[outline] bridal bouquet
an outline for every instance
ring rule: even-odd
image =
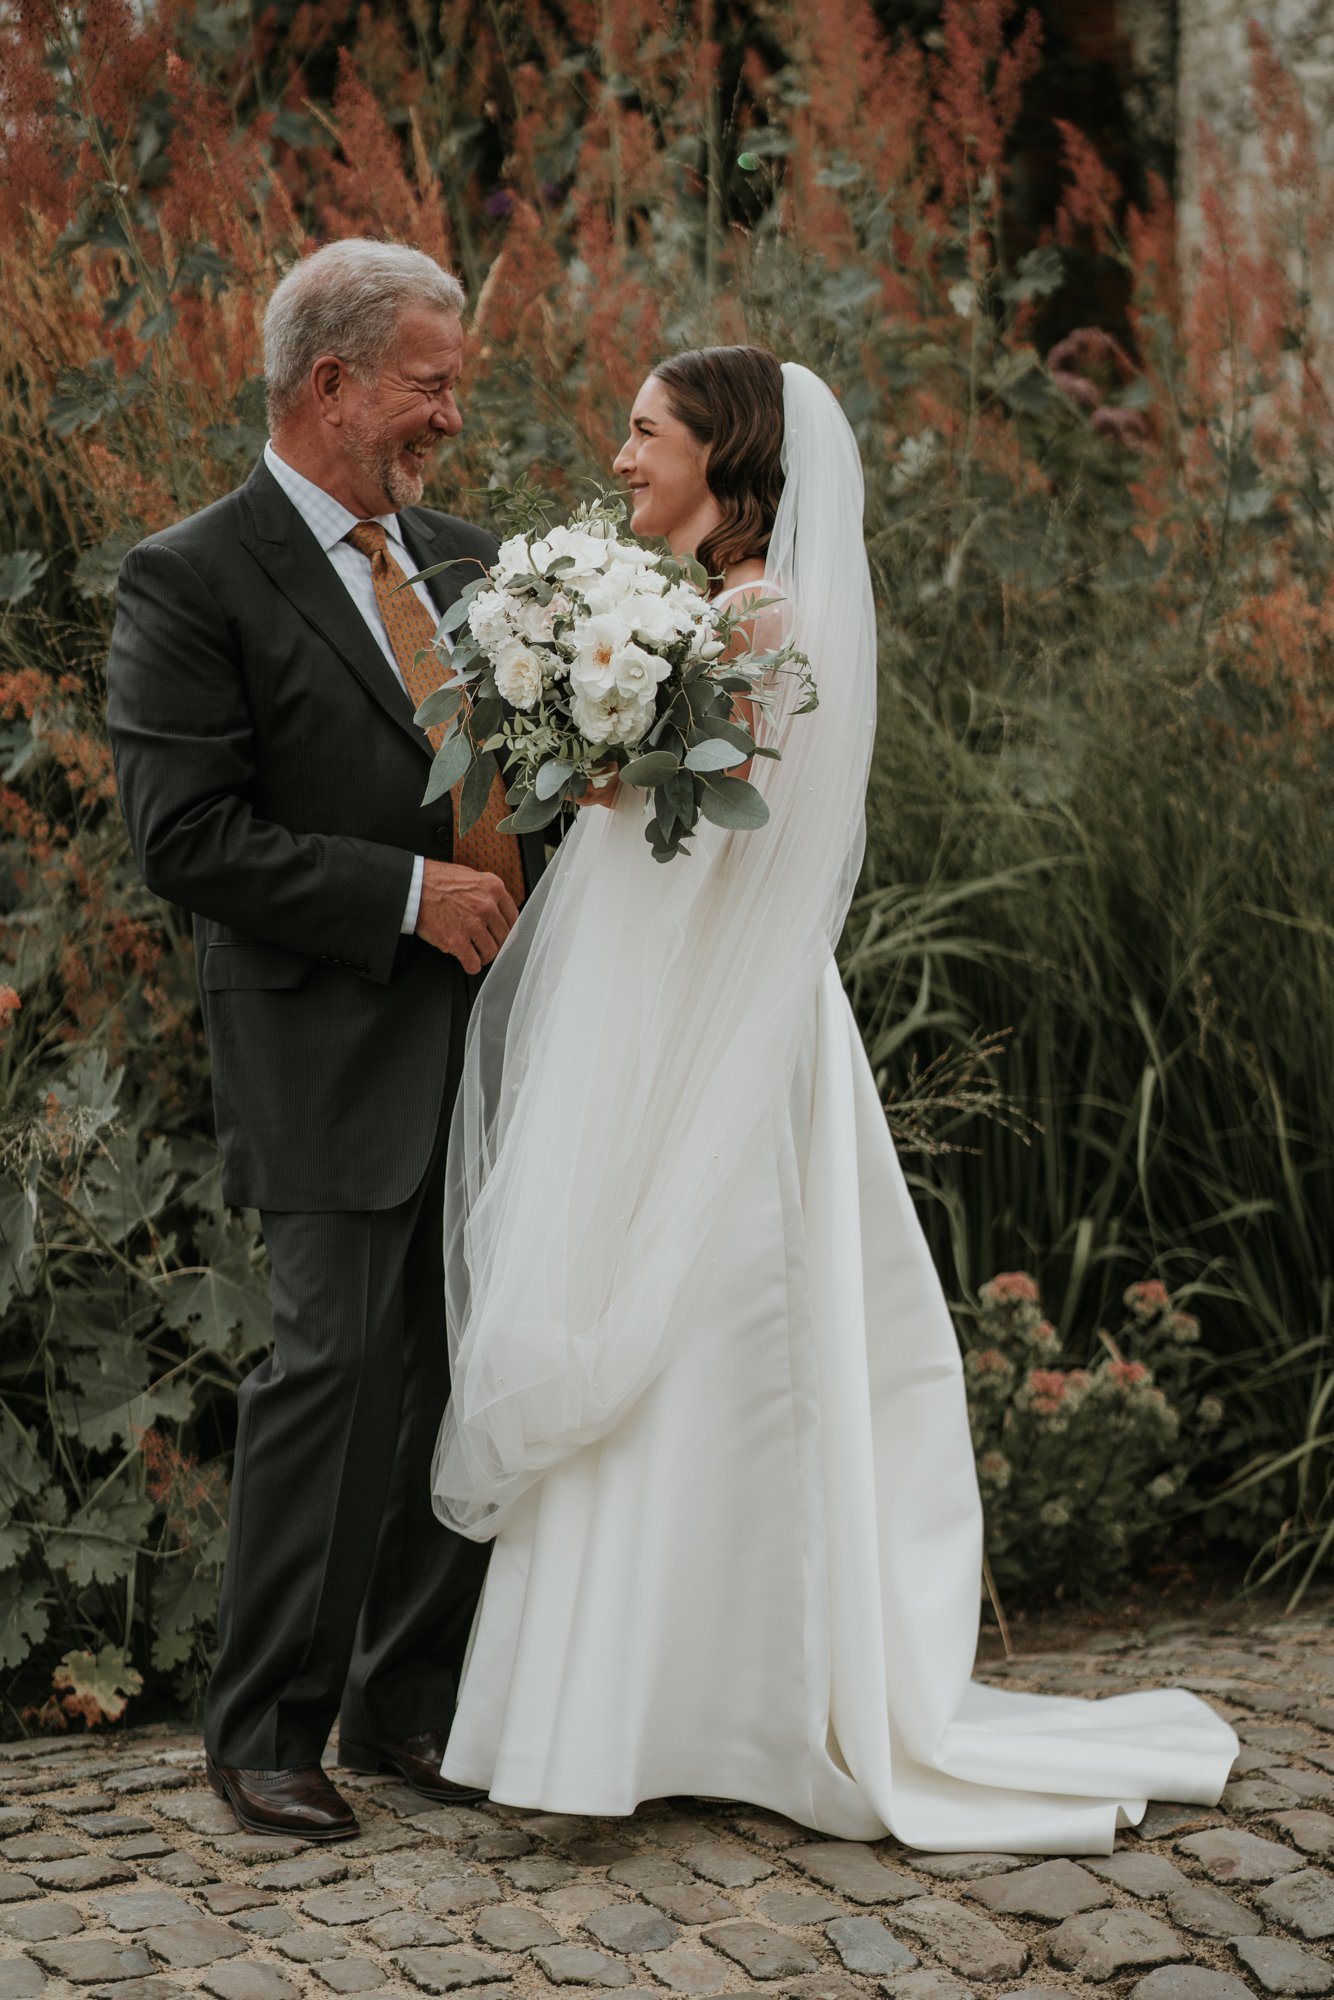
[[[494,771],[488,753],[499,753],[512,811],[501,827],[515,833],[538,830],[552,820],[565,802],[615,777],[654,796],[647,836],[656,859],[666,862],[684,849],[701,816],[723,828],[746,830],[764,825],[769,811],[758,789],[730,772],[756,755],[775,757],[734,717],[734,697],[745,696],[762,711],[774,705],[780,674],[795,674],[802,686],[801,713],[817,705],[808,661],[789,646],[766,652],[735,649],[738,615],[708,601],[704,570],[621,537],[624,507],[606,496],[578,510],[568,523],[514,534],[502,544],[490,574],[470,584],[445,616],[435,643],[452,677],[416,711],[419,726],[445,725],[423,804],[461,784],[459,831],[467,831],[483,810]]]

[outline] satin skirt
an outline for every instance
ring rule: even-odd
[[[509,1804],[575,1814],[627,1815],[646,1798],[703,1793],[761,1805],[833,1837],[871,1841],[888,1833],[919,1849],[1105,1854],[1150,1798],[1216,1803],[1238,1746],[1230,1726],[1186,1690],[1145,1691],[1095,1701],[994,1690],[971,1681],[978,1631],[982,1527],[958,1344],[837,971],[830,962],[789,1088],[781,1090],[746,1179],[699,1249],[712,1274],[709,1311],[614,1433],[555,1467],[524,1498],[497,1537],[476,1621],[443,1773]]]

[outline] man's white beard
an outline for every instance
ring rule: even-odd
[[[391,500],[395,509],[416,505],[421,501],[424,490],[424,471],[409,471],[401,462],[398,450],[366,419],[358,419],[347,426],[347,438],[354,455],[364,471],[371,475]]]

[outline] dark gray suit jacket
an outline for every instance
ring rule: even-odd
[[[297,1211],[386,1209],[408,1198],[425,1170],[453,1082],[470,984],[457,961],[400,931],[416,853],[447,860],[453,852],[451,800],[421,807],[432,752],[387,661],[324,553],[261,460],[244,486],[200,513],[141,543],[123,561],[109,664],[108,720],[121,798],[135,852],[150,889],[192,912],[227,1201]],[[428,585],[442,611],[497,548],[491,534],[428,508],[402,512],[403,535],[419,567],[463,556]],[[541,837],[520,842],[530,886],[543,862]]]

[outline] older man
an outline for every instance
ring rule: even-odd
[[[428,1469],[448,1386],[440,1243],[445,1142],[473,977],[497,954],[542,857],[495,827],[505,808],[498,775],[480,825],[459,841],[450,797],[422,808],[432,746],[411,717],[439,674],[422,655],[442,613],[496,548],[489,533],[418,504],[435,451],[461,430],[462,289],[430,259],[404,246],[349,240],[301,261],[274,291],[264,326],[271,441],[243,488],[134,549],[123,564],[109,667],[109,721],[126,821],[148,886],[193,912],[226,1199],[258,1208],[272,1263],[273,1351],[240,1389],[230,1546],[222,1595],[220,1647],[205,1706],[210,1780],[246,1826],[330,1839],[357,1832],[355,1817],[319,1763],[341,1706],[341,1762],[361,1770],[391,1769],[434,1800],[461,1796],[438,1775],[485,1552],[442,1528],[431,1513]],[[405,589],[405,578],[440,562],[453,565]]]

